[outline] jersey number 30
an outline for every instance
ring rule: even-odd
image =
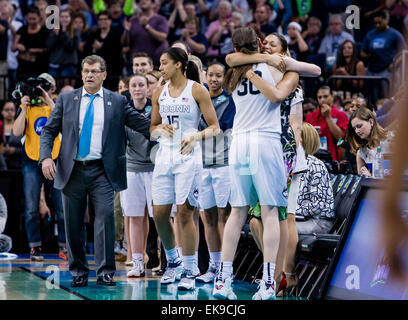
[[[248,78],[244,78],[241,83],[242,87],[243,85],[243,89],[242,91],[238,90],[237,93],[240,96],[244,96],[248,94],[248,87],[249,89],[249,94],[254,95],[260,94],[260,91],[258,90],[254,90],[254,87],[251,81],[248,80]],[[261,77],[262,77],[262,72],[260,71],[255,71],[255,73]]]

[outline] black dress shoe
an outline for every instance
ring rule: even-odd
[[[102,276],[98,276],[97,279],[97,283],[98,285],[111,286],[116,286],[116,283],[113,278],[113,275],[109,274],[105,274]]]
[[[86,276],[74,276],[72,281],[71,283],[71,287],[84,287],[88,285],[88,277]]]

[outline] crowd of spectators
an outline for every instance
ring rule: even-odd
[[[355,110],[366,107],[381,127],[394,130],[397,124],[395,103],[403,98],[404,90],[402,84],[394,95],[385,84],[392,84],[392,73],[397,72],[398,54],[407,47],[404,37],[408,34],[408,0],[339,1],[327,0],[294,1],[288,0],[136,0],[78,0],[36,1],[0,0],[0,170],[22,169],[22,160],[27,158],[21,143],[22,134],[13,132],[14,123],[21,107],[13,94],[16,83],[46,72],[56,79],[55,99],[59,93],[81,86],[80,73],[82,59],[91,54],[99,55],[106,61],[108,77],[104,84],[106,88],[125,94],[129,76],[138,73],[146,75],[148,98],[161,79],[158,69],[160,56],[167,48],[175,43],[182,46],[200,62],[204,73],[209,63],[217,61],[226,66],[225,56],[233,52],[231,37],[234,30],[244,26],[253,26],[261,41],[270,33],[277,32],[286,38],[291,56],[297,60],[314,63],[321,67],[322,75],[314,84],[317,91],[305,89],[303,107],[303,120],[316,128],[320,138],[320,149],[326,150],[337,164],[345,162],[350,173],[366,173],[356,161],[357,150],[346,141],[355,128],[349,120],[356,117]],[[346,24],[346,7],[353,4],[360,6],[360,29],[349,29]],[[49,29],[46,24],[51,14],[46,8],[50,5],[59,5],[59,28]],[[363,78],[367,75],[381,77],[387,81],[371,81]],[[345,78],[349,76],[357,76],[362,78]],[[305,78],[304,84],[312,80]]]

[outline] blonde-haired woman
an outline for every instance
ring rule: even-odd
[[[313,155],[319,150],[320,144],[320,137],[317,131],[311,124],[304,122],[302,126],[301,140],[306,154],[307,165],[308,169],[299,179],[299,189],[297,205],[295,212],[296,216],[303,216],[306,220],[296,223],[298,234],[327,233],[333,225],[334,219],[334,205],[333,192],[330,183],[330,177],[328,171],[323,162]],[[320,187],[315,187],[317,182]],[[292,185],[293,188],[297,186]]]

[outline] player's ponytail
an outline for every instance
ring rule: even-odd
[[[239,52],[247,54],[252,54],[258,52],[258,41],[256,33],[253,29],[248,27],[245,27],[234,30],[232,34],[232,42],[235,49]],[[226,84],[226,88],[230,95],[235,89],[245,75],[246,72],[251,68],[252,64],[250,64],[230,68],[226,74],[224,83]]]

